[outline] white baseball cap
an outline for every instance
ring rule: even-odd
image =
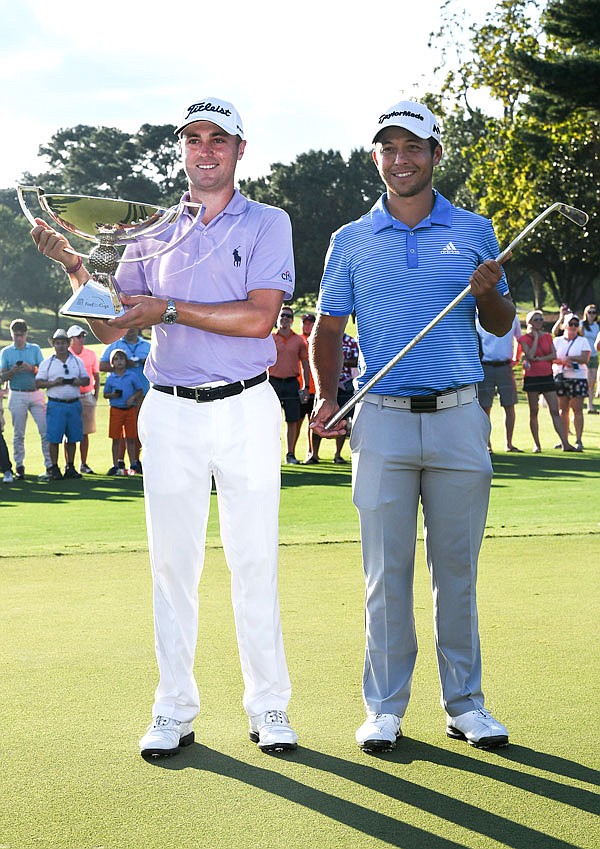
[[[372,143],[376,142],[377,137],[382,130],[391,126],[402,127],[420,138],[425,139],[432,137],[441,144],[441,129],[433,113],[423,104],[413,101],[400,101],[389,108],[379,117],[377,129],[372,139]]]
[[[72,338],[77,337],[81,335],[87,335],[87,331],[79,325],[73,325],[68,328],[67,333],[68,339]]]
[[[212,122],[231,135],[237,135],[244,139],[242,119],[232,103],[215,97],[206,97],[187,106],[184,110],[180,124],[175,131],[176,136],[188,125],[198,121],[204,120]]]

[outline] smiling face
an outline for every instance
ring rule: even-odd
[[[433,152],[429,139],[422,139],[400,127],[388,127],[380,134],[373,152],[373,159],[380,175],[390,194],[403,198],[415,197],[432,191],[433,168],[441,161],[442,149],[438,144]]]
[[[579,333],[579,327],[580,323],[578,318],[572,317],[565,326],[564,334],[568,340],[574,339]]]
[[[228,134],[210,121],[199,121],[187,126],[181,134],[181,145],[184,168],[188,179],[191,199],[200,203],[207,193],[217,193],[233,190],[234,176],[237,162],[242,158],[246,142],[240,140],[238,136]]]

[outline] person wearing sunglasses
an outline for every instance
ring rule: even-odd
[[[63,329],[56,329],[51,340],[55,352],[40,364],[35,382],[36,388],[46,389],[48,401],[46,416],[47,432],[51,463],[48,473],[51,480],[59,480],[63,478],[81,478],[81,474],[74,467],[76,444],[83,440],[83,432],[80,393],[80,387],[89,385],[90,379],[82,361],[70,352],[67,332]],[[58,465],[59,447],[63,440],[66,436],[65,454],[66,459],[64,476]]]
[[[582,333],[589,343],[591,351],[591,355],[587,365],[587,381],[588,385],[587,404],[587,414],[599,414],[594,405],[594,401],[596,386],[598,366],[598,352],[596,349],[596,341],[600,333],[600,325],[598,322],[598,310],[596,304],[590,304],[585,307],[581,327]]]
[[[580,334],[580,320],[576,314],[571,313],[565,316],[563,335],[554,340],[556,355],[553,366],[553,372],[557,390],[559,409],[565,433],[569,431],[569,415],[572,410],[576,441],[574,450],[582,452],[583,412],[583,399],[588,396],[587,364],[590,358],[591,348],[586,338]]]

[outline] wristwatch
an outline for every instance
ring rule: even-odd
[[[167,306],[165,311],[161,317],[162,322],[169,325],[174,324],[177,320],[178,314],[175,302],[173,299],[167,299]]]

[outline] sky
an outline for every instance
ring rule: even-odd
[[[290,163],[307,150],[339,150],[345,157],[355,148],[368,147],[379,115],[395,102],[439,90],[441,77],[434,78],[433,69],[440,61],[441,47],[427,48],[430,32],[440,29],[442,5],[467,13],[467,22],[482,21],[486,12],[494,9],[494,0],[398,0],[392,3],[357,4],[349,0],[266,0],[160,3],[108,0],[95,4],[79,0],[0,0],[0,113],[2,124],[0,151],[0,189],[18,184],[24,171],[43,172],[46,163],[37,152],[58,130],[80,125],[115,127],[125,132],[136,132],[142,124],[177,124],[186,105],[211,95],[232,101],[242,116],[247,140],[246,152],[237,169],[238,179],[266,175],[274,162]]]

